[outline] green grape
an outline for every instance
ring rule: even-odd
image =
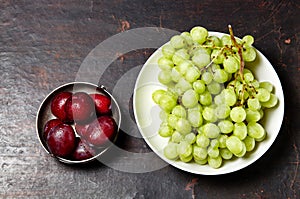
[[[233,79],[233,77],[235,73],[228,73],[227,71],[228,78],[227,82],[224,83],[226,84]]]
[[[161,110],[159,114],[159,118],[163,121],[161,122],[167,122],[168,116],[170,114],[167,113],[163,110]]]
[[[260,138],[256,138],[255,141],[259,142],[263,141],[266,137],[267,136],[266,131],[265,131],[264,135]]]
[[[209,70],[212,74],[215,73],[216,70],[221,69],[220,65],[218,64],[213,63],[213,65],[212,63],[208,69],[208,72]]]
[[[220,149],[220,154],[222,158],[226,160],[230,160],[233,156],[232,152],[228,149],[227,148],[224,148]]]
[[[175,84],[168,84],[167,90],[167,94],[174,97],[174,98],[178,99],[179,96],[176,92],[175,88]]]
[[[192,155],[185,157],[186,156],[179,155],[180,160],[183,162],[187,163],[191,161],[193,159],[193,155]]]
[[[193,145],[193,155],[194,159],[201,160],[205,160],[207,157],[208,153],[206,147],[200,147],[196,145]]]
[[[210,146],[209,146],[207,150],[208,154],[209,157],[213,158],[217,158],[219,155],[219,149],[218,148],[214,148]]]
[[[223,66],[225,71],[229,73],[234,73],[238,71],[240,66],[239,67],[239,63],[238,61],[235,57],[231,56],[228,56],[223,62]]]
[[[159,99],[160,101],[161,96],[166,95],[166,91],[161,89],[160,89],[158,90],[157,90],[152,93],[152,97],[153,101],[157,104],[159,104]]]
[[[234,91],[235,93],[236,88],[240,86],[241,84],[241,83],[239,80],[238,82],[236,78],[235,80],[230,81],[227,85],[226,89],[229,89]]]
[[[181,75],[185,75],[186,71],[193,66],[192,62],[188,60],[186,60],[182,62],[178,65],[178,70]]]
[[[187,109],[189,115],[189,112],[197,111],[201,113],[202,113],[203,109],[203,107],[198,103],[197,105],[191,108]]]
[[[177,105],[177,99],[170,95],[162,95],[159,99],[159,105],[164,111],[169,112]]]
[[[255,145],[255,139],[249,136],[247,136],[243,141],[246,147],[246,151],[252,151],[254,149]]]
[[[243,122],[239,122],[241,123],[235,123],[234,126],[233,131],[233,135],[237,137],[241,140],[244,140],[246,137],[248,132],[247,131],[247,127],[245,123]]]
[[[270,98],[269,100],[265,102],[261,102],[261,104],[263,107],[270,108],[275,107],[278,102],[278,99],[276,95],[272,93],[270,94]]]
[[[224,149],[222,148],[226,148],[226,141],[228,137],[228,135],[221,134],[218,138],[219,142],[219,148]]]
[[[260,120],[261,118],[260,112],[257,110],[253,110],[248,108],[247,110],[246,108],[246,121],[248,122],[252,122],[250,121],[255,122],[256,122]]]
[[[204,125],[200,126],[197,130],[198,135],[204,135],[203,130],[203,126]]]
[[[166,70],[168,71],[172,69],[173,66],[174,68],[174,66],[173,62],[169,59],[165,57],[162,57],[158,59],[158,65],[161,70]]]
[[[164,151],[164,153],[165,157],[171,160],[174,160],[178,158],[177,148],[178,144],[171,142],[170,142],[165,146]]]
[[[234,107],[230,112],[230,118],[235,122],[240,123],[238,122],[243,122],[246,118],[246,110],[245,112],[244,108],[240,107]]]
[[[215,69],[214,76],[214,81],[218,82],[219,83],[225,83],[228,79],[228,75],[226,71],[222,69],[217,69],[216,71]]]
[[[202,94],[205,90],[206,89],[205,82],[202,80],[195,80],[197,81],[193,82],[193,86],[192,84],[194,90],[199,94]]]
[[[180,105],[176,105],[172,110],[172,111],[171,113],[177,117],[180,118],[186,118],[187,114],[185,109],[184,107]]]
[[[213,122],[217,121],[217,116],[215,114],[215,109],[211,107],[205,107],[203,110],[202,114],[203,118],[204,119],[209,122]]]
[[[225,46],[225,45],[230,46],[232,45],[231,39],[229,35],[223,35],[221,38],[222,45]]]
[[[222,164],[222,158],[223,157],[219,156],[215,158],[209,157],[208,158],[208,162],[209,166],[215,169],[219,168]]]
[[[257,91],[256,96],[260,102],[267,102],[270,98],[270,93],[267,89],[263,88],[258,88]]]
[[[263,82],[260,82],[259,85],[260,88],[263,88],[267,90],[271,93],[273,90],[273,85],[269,82],[265,82],[267,81]]]
[[[193,40],[189,32],[183,32],[179,35],[184,38],[186,42],[186,44],[190,46],[191,45],[193,45]]]
[[[236,87],[236,95],[237,95],[239,99],[243,99],[242,98],[245,100],[249,97],[249,93],[245,90],[246,84],[240,84],[240,85]]]
[[[167,122],[171,128],[172,127],[174,130],[176,126],[176,124],[179,118],[175,115],[173,114],[168,114],[167,118]]]
[[[227,118],[230,114],[231,110],[230,107],[224,104],[220,105],[218,105],[215,109],[215,114],[218,119],[223,119]]]
[[[208,36],[208,31],[203,27],[198,26],[193,28],[192,28],[190,32],[190,34],[193,40],[194,41],[200,44],[203,44],[206,40]]]
[[[243,157],[246,153],[247,152],[246,147],[243,141],[242,143],[241,141],[242,145],[242,151],[240,153],[234,154],[236,157]]]
[[[243,149],[243,145],[244,143],[237,137],[233,135],[229,137],[228,137],[226,141],[226,145],[229,151],[236,155],[237,154],[241,153]]]
[[[256,56],[256,52],[254,48],[250,46],[246,46],[243,48],[242,55],[245,62],[251,62],[255,60]]]
[[[170,44],[171,44],[173,48],[177,49],[184,48],[186,46],[186,42],[184,38],[179,35],[177,35],[173,36],[170,40]]]
[[[218,149],[218,148],[220,144],[218,138],[216,139],[212,139],[210,143],[210,147],[212,147],[214,149]]]
[[[249,83],[253,81],[254,79],[254,78],[253,74],[249,73],[245,73],[247,74],[244,74],[244,79],[246,83]]]
[[[219,82],[213,81],[211,83],[207,85],[207,88],[209,92],[213,95],[219,94],[220,93],[222,88],[221,89],[221,84],[217,83]]]
[[[225,89],[222,92],[222,93],[224,97],[225,104],[229,106],[232,106],[236,104],[237,98],[235,92],[231,89],[227,89],[229,88]]]
[[[195,47],[193,51],[192,49],[192,55],[207,54],[209,55],[211,52],[208,48],[204,48],[200,46],[196,46],[196,49]]]
[[[255,78],[251,83],[251,84],[255,89],[259,88],[259,83]]]
[[[260,140],[260,139],[264,138],[265,134],[266,134],[265,130],[262,126],[261,124],[254,122],[249,122],[247,126],[248,134],[250,136],[256,140]]]
[[[195,164],[196,163],[200,165],[204,165],[207,164],[207,159],[201,160],[198,159],[194,157]]]
[[[188,111],[188,120],[190,123],[192,127],[200,127],[198,126],[202,125],[203,121],[203,119],[200,111],[194,110],[192,111]]]
[[[221,45],[221,41],[218,37],[214,36],[208,36],[207,41],[206,40],[205,45],[207,45],[213,47],[221,47],[222,43]]]
[[[178,50],[174,53],[174,54],[172,58],[172,60],[175,65],[179,65],[180,63],[184,61],[189,60],[190,56],[187,51],[186,49],[180,49]]]
[[[184,141],[185,141],[190,144],[194,144],[196,141],[196,135],[194,133],[190,133],[188,134],[184,137]]]
[[[170,83],[171,83],[172,79],[171,74],[171,70],[161,70],[159,73],[158,78],[159,82],[166,85]]]
[[[178,155],[183,157],[187,157],[191,155],[193,151],[193,149],[192,145],[185,141],[181,141],[178,145],[177,147],[177,151]]]
[[[209,84],[212,82],[213,78],[213,74],[210,72],[207,71],[205,72],[201,75],[201,79],[204,83],[208,85]]]
[[[203,92],[203,93],[199,95],[199,101],[202,105],[206,105],[206,106],[211,104],[212,102],[212,98],[211,94],[207,91]]]
[[[166,95],[172,96],[171,97],[176,101],[177,101],[178,95],[175,93],[174,86],[169,84],[168,86],[170,87],[167,88]]]
[[[179,72],[177,65],[176,67],[173,67],[171,71],[171,78],[173,82],[177,83],[182,77],[182,76]]]
[[[172,59],[173,56],[175,52],[175,49],[171,46],[173,45],[167,44],[163,46],[162,49],[162,53],[164,56],[164,57],[168,59]]]
[[[234,128],[234,126],[232,122],[228,120],[223,120],[219,122],[218,125],[219,128],[222,133],[227,134],[232,132]]]
[[[210,140],[206,135],[202,134],[198,134],[196,137],[196,144],[200,147],[205,148],[209,146],[210,142]]]
[[[184,136],[180,133],[178,131],[174,131],[171,137],[171,142],[176,143],[180,143],[184,138]]]
[[[234,44],[230,35],[225,35],[220,38],[213,36],[209,36],[205,28],[199,26],[193,28],[188,32],[184,32],[171,38],[169,43],[165,44],[161,49],[162,55],[157,61],[158,66],[161,70],[158,75],[158,81],[167,86],[167,90],[160,89],[152,92],[152,100],[162,108],[159,114],[161,122],[157,133],[163,137],[169,137],[170,141],[164,149],[165,157],[172,160],[178,159],[183,162],[190,162],[193,158],[196,163],[202,165],[207,164],[213,168],[219,168],[222,164],[223,159],[228,160],[234,156],[241,157],[245,156],[246,152],[254,150],[256,142],[260,142],[266,138],[267,134],[263,126],[258,123],[264,115],[265,108],[271,108],[278,104],[278,97],[273,93],[274,87],[270,82],[256,80],[250,69],[243,67],[243,77],[239,74],[241,58],[239,52],[239,47]],[[256,59],[256,50],[252,46],[254,39],[251,35],[247,35],[240,39],[236,38],[237,43],[242,47],[242,54],[244,62],[250,62]]]
[[[192,61],[197,67],[201,69],[207,66],[210,62],[210,55],[206,53],[199,53],[195,54],[192,58]]]
[[[247,100],[247,104],[249,109],[253,110],[257,110],[261,109],[261,105],[258,99],[256,98],[251,98]]]
[[[261,120],[262,119],[264,115],[264,112],[261,108],[259,111],[261,116]]]
[[[183,118],[179,118],[175,126],[175,129],[182,134],[185,135],[191,132],[192,128],[191,125],[188,120]]]
[[[188,68],[185,74],[185,79],[189,82],[193,83],[194,82],[199,78],[201,73],[200,72],[198,68],[193,66],[193,67]]]
[[[192,85],[183,78],[181,78],[175,86],[175,90],[178,95],[181,95],[186,91],[190,89],[192,89]]]
[[[218,64],[222,64],[224,61],[225,57],[221,50],[217,49],[214,49],[213,51],[212,49],[211,58],[213,61],[213,63]]]
[[[195,106],[198,102],[199,98],[199,95],[192,89],[185,91],[183,95],[181,101],[182,99],[182,104],[187,108],[191,108]]]
[[[239,50],[240,49],[236,46],[231,46],[232,50],[228,52],[233,53],[232,55],[236,57],[236,58],[240,60],[240,56],[238,52]],[[237,43],[239,43],[238,41]]]
[[[167,124],[169,123],[163,122],[165,123],[161,123],[161,124],[158,131],[159,135],[163,137],[170,137],[173,133],[173,128],[172,128]]]
[[[221,105],[225,103],[224,96],[223,94],[222,96],[222,91],[221,93],[215,96],[214,99],[214,103],[217,105]]]
[[[243,74],[251,73],[252,75],[252,71],[249,69],[248,68],[244,68],[243,70]]]
[[[245,44],[250,45],[252,45],[254,43],[254,39],[253,36],[249,35],[245,35],[242,39],[245,43]]]
[[[203,133],[209,138],[217,138],[220,134],[220,130],[218,126],[216,124],[212,123],[208,123],[204,125],[203,128]]]

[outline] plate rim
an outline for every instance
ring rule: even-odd
[[[139,121],[136,105],[137,101],[137,89],[143,85],[139,85],[142,76],[145,69],[150,63],[157,56],[161,55],[161,50],[164,45],[170,42],[166,42],[166,43],[159,47],[146,61],[142,67],[137,77],[134,88],[133,97],[133,107],[134,115],[136,122],[136,124],[143,138],[147,144],[156,155],[164,161],[169,164],[176,168],[190,173],[204,175],[219,175],[226,174],[238,171],[247,167],[251,165],[263,156],[270,149],[277,137],[281,129],[283,121],[284,115],[285,106],[284,101],[284,94],[281,82],[277,73],[273,66],[263,53],[258,50],[258,49],[254,47],[257,52],[258,56],[263,59],[264,63],[266,62],[269,66],[264,68],[270,67],[275,76],[278,81],[275,82],[280,83],[275,87],[274,82],[272,82],[273,85],[276,89],[276,94],[280,96],[280,103],[276,109],[280,109],[280,113],[279,119],[280,117],[279,128],[275,130],[277,131],[272,140],[269,141],[267,147],[248,162],[242,166],[227,171],[222,170],[222,166],[217,169],[211,169],[215,172],[206,173],[208,172],[201,172],[201,169],[196,171],[187,168],[182,165],[186,165],[197,164],[195,163],[186,163],[179,161],[170,160],[165,157],[159,153],[157,148],[152,145],[150,141],[144,133],[140,124]],[[228,35],[230,34],[214,31],[208,31],[209,36],[218,36],[219,38],[224,35]],[[166,88],[166,86],[158,82],[162,88]],[[200,167],[208,165],[196,165]],[[165,139],[162,136],[161,139]],[[157,131],[155,134],[157,135]]]

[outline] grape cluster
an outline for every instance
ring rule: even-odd
[[[158,131],[160,136],[170,138],[164,149],[165,157],[172,160],[180,160],[184,162],[189,162],[193,161],[201,165],[207,164],[213,168],[220,168],[224,160],[243,156],[255,148],[256,143],[264,140],[267,133],[260,121],[263,117],[265,109],[274,107],[278,102],[278,98],[273,92],[273,85],[269,82],[260,82],[256,79],[250,68],[245,67],[246,63],[256,60],[256,49],[252,46],[254,39],[251,35],[247,35],[240,39],[234,37],[232,29],[229,25],[229,35],[225,35],[220,38],[212,35],[203,27],[193,27],[190,32],[184,32],[171,38],[169,42],[162,47],[162,55],[157,62],[160,69],[158,77],[159,82],[166,86],[166,89],[160,89],[153,92],[152,100],[161,107],[160,117],[162,121]]]

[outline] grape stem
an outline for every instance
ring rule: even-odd
[[[228,27],[231,41],[232,41],[234,48],[235,46],[238,50],[238,54],[240,59],[240,67],[238,73],[237,72],[235,78],[236,80],[239,75],[243,84],[243,87],[241,91],[242,92],[240,96],[241,96],[241,100],[240,104],[243,106],[245,100],[244,99],[244,95],[246,88],[247,84],[244,79],[244,75],[243,71],[244,71],[245,64],[242,53],[243,51],[243,46],[238,43],[234,35],[233,30],[231,25],[229,23]],[[221,47],[205,45],[200,45],[200,47],[205,48],[209,48],[220,49],[220,51],[215,57],[211,59],[210,63],[208,63],[205,67],[200,70],[201,72],[204,70],[205,70],[211,66],[217,58],[219,56],[226,50],[232,50],[232,48],[230,48],[227,46]]]
[[[210,63],[205,66],[205,67],[200,70],[201,71],[205,70],[209,67],[214,63],[215,59],[217,59],[217,57],[221,55],[224,51],[225,49],[229,49],[225,46],[221,48],[219,47],[220,48],[220,52],[212,59],[211,59]]]
[[[212,59],[209,64],[208,64],[203,68],[199,71],[201,72],[205,70],[213,64],[214,60],[215,59]]]
[[[244,103],[244,98],[245,88],[245,84],[243,84],[242,90],[241,101],[241,105],[245,104]]]
[[[229,23],[228,27],[230,35],[231,40],[233,44],[238,50],[238,54],[240,58],[240,66],[239,73],[238,73],[240,77],[242,82],[243,82],[243,86],[241,98],[241,105],[245,104],[244,103],[244,98],[245,86],[246,84],[244,80],[244,76],[243,72],[245,65],[245,64],[242,53],[243,48],[242,45],[238,44],[238,42],[237,42],[233,33],[233,30],[231,25]]]
[[[199,45],[199,47],[206,48],[220,49],[225,48],[223,47],[216,46],[206,45]],[[197,45],[196,47],[198,47]]]
[[[240,62],[241,66],[240,67],[239,74],[241,78],[241,79],[244,83],[244,77],[243,72],[245,65],[245,64],[242,54],[242,50],[243,50],[241,45],[238,44],[234,36],[232,26],[230,25],[228,25],[230,36],[231,39],[234,45],[234,46],[238,48],[238,53],[240,58]]]

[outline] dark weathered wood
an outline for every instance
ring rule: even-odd
[[[0,198],[194,198],[265,198],[300,198],[299,156],[300,138],[299,111],[300,113],[299,66],[300,1],[283,0],[279,1],[252,0],[194,1],[183,0],[179,1],[140,1],[136,0],[86,1],[75,0],[65,1],[54,0],[46,1],[23,1],[1,0],[0,5],[0,129]],[[181,31],[189,30],[196,25],[201,25],[210,30],[226,32],[229,22],[233,27],[237,36],[251,34],[256,38],[255,45],[272,63],[281,80],[284,91],[286,111],[282,127],[278,137],[269,151],[253,165],[235,173],[218,176],[203,176],[187,173],[170,166],[148,173],[134,174],[117,171],[99,163],[83,166],[68,166],[56,161],[44,152],[37,139],[35,129],[35,119],[38,108],[44,97],[53,89],[61,84],[73,81],[82,62],[90,51],[102,41],[124,30],[142,27],[156,26]],[[124,73],[135,66],[143,64],[154,50],[146,49],[128,53],[115,60],[103,81],[107,82],[108,89],[112,89],[117,79]],[[142,139],[123,136],[120,145],[127,150],[137,152],[146,152],[150,150]]]

